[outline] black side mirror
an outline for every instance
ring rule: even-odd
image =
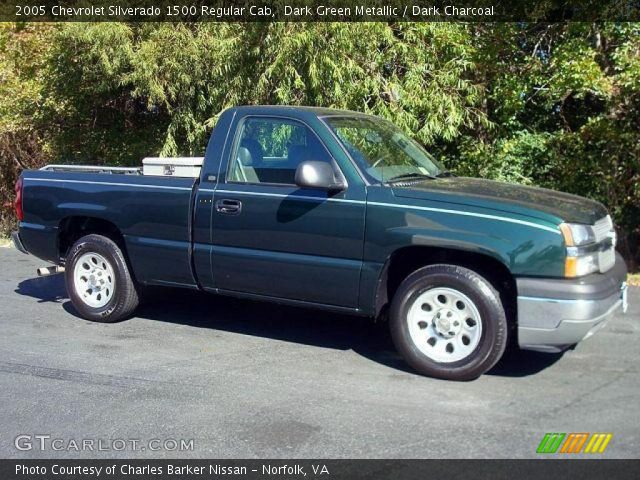
[[[304,188],[309,188],[320,189],[330,191],[339,191],[344,189],[345,185],[339,180],[336,177],[335,171],[330,163],[322,161],[304,161],[299,164],[296,170],[295,177],[295,182],[297,186]]]

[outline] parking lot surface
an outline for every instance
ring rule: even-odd
[[[611,432],[613,436],[604,458],[636,458],[640,456],[640,421],[637,413],[640,394],[640,288],[630,288],[628,313],[614,318],[601,332],[563,355],[512,352],[490,372],[474,382],[458,383],[425,378],[411,372],[394,351],[386,329],[366,319],[169,289],[156,292],[132,319],[116,324],[97,324],[80,319],[69,302],[61,274],[37,279],[36,270],[44,262],[10,248],[0,248],[0,457],[5,458],[206,458],[487,458],[536,457],[536,448],[546,432]],[[183,440],[186,450],[176,451],[173,444]]]

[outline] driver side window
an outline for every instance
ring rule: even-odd
[[[313,132],[305,125],[294,120],[277,118],[249,117],[242,123],[239,137],[234,150],[227,178],[228,182],[258,184],[262,183],[271,184],[294,185],[296,169],[301,162],[311,160],[331,162],[331,156]]]

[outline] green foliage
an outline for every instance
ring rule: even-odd
[[[544,173],[548,171],[549,155],[549,144],[552,137],[547,133],[532,133],[525,131],[516,131],[512,136],[498,139],[490,144],[479,142],[469,139],[463,139],[462,157],[453,166],[460,175],[489,178],[501,181],[517,183],[528,185],[535,185],[537,179],[543,178]]]
[[[476,27],[481,38],[478,47],[478,75],[486,86],[487,102],[486,115],[496,129],[472,132],[445,149],[450,165],[461,172],[558,189],[600,200],[609,208],[620,230],[620,249],[634,269],[640,264],[640,129],[640,24],[635,23],[575,24],[512,24],[480,25]]]
[[[21,169],[34,167],[44,163],[46,157],[44,137],[33,121],[43,102],[42,88],[46,74],[45,65],[49,45],[47,41],[51,34],[51,27],[46,25],[17,25],[0,23],[0,199],[0,235],[6,234],[14,225],[15,219],[11,212],[15,181]]]
[[[212,127],[223,108],[240,104],[303,104],[352,109],[384,116],[414,136],[457,173],[555,188],[595,198],[608,206],[621,230],[621,250],[635,268],[639,264],[640,212],[640,23],[481,24],[397,23],[212,23],[180,24],[158,23],[122,24],[117,23],[36,25],[0,24],[0,147],[3,196],[8,196],[18,168],[38,165],[46,161],[135,165],[146,155],[201,155]],[[3,209],[3,229],[10,217]]]
[[[61,26],[55,33],[47,65],[50,74],[46,76],[43,88],[46,100],[36,122],[47,132],[51,149],[60,162],[129,165],[139,164],[141,157],[159,149],[161,143],[160,137],[165,130],[169,119],[160,112],[151,115],[142,101],[134,96],[129,78],[133,73],[136,28],[125,24],[111,23],[90,24],[84,23],[72,23]]]

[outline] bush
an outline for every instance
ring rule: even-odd
[[[0,186],[3,196],[0,224],[5,233],[14,222],[9,205],[15,177],[20,168],[39,166],[45,162],[135,165],[146,155],[201,155],[220,111],[236,104],[300,104],[354,109],[386,117],[415,136],[459,174],[555,188],[600,200],[609,208],[620,230],[620,249],[634,270],[639,266],[639,148],[637,126],[640,122],[640,23],[567,24],[341,23],[214,23],[180,24],[67,23],[54,25],[0,24]]]

